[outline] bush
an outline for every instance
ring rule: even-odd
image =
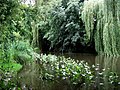
[[[17,63],[24,64],[30,61],[31,61],[35,60],[32,58],[34,57],[33,54],[34,53],[33,49],[30,45],[28,41],[17,41],[15,42],[9,46],[9,48],[7,54],[10,55],[12,55],[7,59],[11,59],[11,61],[16,61]]]
[[[77,0],[68,0],[66,1],[62,0],[61,4],[54,7],[50,12],[51,12],[50,17],[50,23],[49,21],[50,28],[45,35],[44,38],[48,38],[46,39],[51,42],[51,44],[50,48],[59,50],[60,51],[74,51],[78,50],[78,47],[76,46],[84,46],[85,44],[85,40],[84,38],[86,33],[85,32],[84,24],[83,23],[81,19],[82,5],[82,3]]]

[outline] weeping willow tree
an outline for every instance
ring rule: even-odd
[[[86,33],[87,35],[87,39],[88,41],[92,39],[94,37],[96,51],[100,54],[113,55],[120,55],[120,0],[88,0],[84,1],[82,16],[82,18],[85,24]]]

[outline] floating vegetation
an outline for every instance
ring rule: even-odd
[[[16,75],[14,71],[2,71],[0,68],[0,90],[21,90],[18,86],[16,80],[12,78],[15,78]]]
[[[97,90],[102,90],[100,89],[105,90],[107,90],[107,88],[111,88],[111,90],[118,89],[120,85],[119,82],[120,84],[120,80],[118,74],[116,72],[110,71],[110,68],[105,69],[105,68],[101,70],[100,69],[99,65],[100,66],[98,63],[95,67],[93,64],[92,68],[93,67],[95,72],[94,77],[94,84],[95,88],[100,88]]]
[[[119,84],[120,81],[117,73],[113,71],[109,71],[111,70],[109,68],[105,68],[101,70],[100,66],[99,64],[93,65],[92,65],[91,69],[90,66],[84,61],[75,61],[75,60],[70,58],[66,58],[62,56],[58,56],[58,57],[54,55],[50,55],[51,54],[47,55],[41,55],[40,57],[40,61],[43,69],[42,70],[42,79],[45,80],[50,80],[54,81],[59,80],[57,81],[62,80],[63,80],[67,82],[69,84],[77,86],[79,85],[79,87],[82,86],[88,87],[92,86],[97,89],[99,87],[100,87],[104,90],[109,85],[110,87],[111,85],[113,89],[118,88]]]
[[[89,66],[88,63],[87,63],[83,61],[77,61],[77,63],[74,59],[62,57],[60,56],[58,57],[54,55],[41,55],[41,57],[40,61],[42,62],[43,68],[43,79],[48,79],[53,80],[60,79],[65,80],[72,84],[80,84],[80,85],[84,84],[88,84],[92,83],[93,76],[92,71],[91,71]]]

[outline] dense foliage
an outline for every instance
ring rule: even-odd
[[[47,52],[49,48],[51,50],[66,52],[80,51],[87,47],[92,46],[94,47],[99,54],[112,55],[120,55],[120,40],[119,38],[120,34],[119,29],[120,31],[120,1],[118,0],[79,0],[41,0],[36,0],[35,5],[26,5],[20,2],[22,0],[1,0],[0,3],[0,85],[0,89],[6,89],[14,88],[15,85],[10,80],[12,76],[10,73],[17,72],[21,69],[23,65],[29,61],[38,60],[35,58],[39,58],[42,63],[43,69],[43,78],[46,79],[52,79],[50,80],[59,79],[67,80],[73,84],[78,84],[82,85],[83,83],[87,84],[91,84],[93,78],[93,74],[88,64],[82,61],[80,62],[76,62],[70,58],[58,57],[50,55],[43,55],[39,56],[38,54],[34,52],[34,48],[37,47],[41,50],[45,47]],[[113,85],[117,83],[118,86],[118,77],[115,72],[110,72],[105,77],[102,73],[101,78],[108,78],[109,82]],[[94,46],[95,41],[95,48]],[[10,74],[10,78],[9,77]]]
[[[36,28],[33,32],[33,44],[40,48],[41,52],[42,50],[45,51],[47,50],[48,51],[50,46],[49,45],[50,42],[44,38],[43,38],[46,33],[50,30],[51,26],[50,21],[51,23],[51,18],[50,17],[51,13],[50,15],[52,9],[59,4],[61,0],[56,0],[58,1],[54,0],[46,1],[43,0],[43,1],[37,3],[37,8],[36,6],[37,11],[36,16],[36,20],[34,24],[36,27]]]
[[[44,3],[40,5],[42,6],[39,5],[38,12],[39,13],[38,16],[39,16],[38,27],[39,38],[38,38],[42,48],[44,49],[44,47],[45,47],[53,51],[53,50],[58,51],[68,51],[66,52],[71,51],[69,52],[76,51],[81,51],[81,53],[85,46],[86,47],[87,47],[92,44],[90,43],[86,43],[86,34],[85,30],[84,25],[81,18],[82,6],[83,1],[81,0],[60,0],[56,1],[52,0]],[[36,35],[38,35],[37,33]]]
[[[0,60],[7,62],[10,61],[14,61],[19,56],[18,53],[18,52],[22,53],[20,54],[25,56],[22,57],[27,56],[25,57],[30,56],[27,54],[31,53],[32,49],[30,49],[32,47],[28,44],[31,42],[32,42],[32,28],[31,23],[34,19],[35,18],[31,15],[34,13],[33,7],[29,7],[25,5],[21,5],[19,1],[15,0],[3,0],[5,1],[0,1],[1,3],[0,2],[1,8],[0,7],[1,12],[0,15],[1,19],[0,26],[1,24],[0,31],[1,31],[0,34]],[[24,55],[23,53],[24,51]],[[28,49],[29,48],[29,51]]]
[[[60,51],[69,51],[67,50],[74,49],[72,51],[75,49],[75,51],[78,47],[77,46],[83,45],[85,44],[84,41],[85,32],[83,24],[81,18],[80,19],[81,13],[81,8],[82,4],[78,1],[80,0],[70,0],[69,2],[63,3],[62,1],[61,5],[56,6],[51,12],[51,21],[50,23],[51,27],[49,31],[45,36],[45,38],[47,38],[51,43],[51,48],[55,48],[55,49],[59,48]],[[72,47],[76,47],[77,48],[72,49],[74,48]]]
[[[30,43],[32,40],[32,28],[31,23],[34,19],[33,14],[35,12],[34,7],[21,4],[19,0],[1,0],[0,3],[0,36],[0,86],[1,88],[7,90],[5,89],[10,89],[12,83],[11,82],[9,79],[9,75],[6,75],[10,73],[15,73],[19,71],[22,67],[22,65],[28,61],[33,60],[33,55],[32,53],[34,52],[32,47],[31,47]],[[11,75],[10,79],[12,79],[11,78],[13,74],[9,74]],[[2,75],[3,73],[3,76],[1,76]],[[6,81],[7,80],[9,81]]]
[[[92,51],[93,50],[95,49],[97,53],[101,54],[112,55],[119,55],[119,36],[119,9],[120,5],[119,4],[119,0],[110,0],[112,1],[104,0],[97,0],[99,1],[91,0],[57,0],[59,1],[54,3],[53,4],[54,0],[50,1],[48,1],[42,4],[38,10],[41,9],[41,10],[43,9],[44,10],[38,14],[42,15],[40,20],[39,27],[40,34],[39,37],[41,35],[42,40],[40,39],[39,41],[47,41],[43,45],[44,48],[44,45],[48,44],[47,46],[48,48],[50,43],[50,49],[57,51],[77,51],[75,50],[81,51],[85,48],[91,46],[93,47]],[[45,8],[46,5],[49,8]],[[47,39],[48,41],[45,40]],[[47,42],[50,41],[49,43]],[[95,47],[94,45],[95,42]],[[44,39],[43,37],[44,35]]]
[[[82,14],[82,18],[85,23],[86,33],[87,31],[88,40],[91,40],[89,39],[94,38],[96,51],[100,54],[113,55],[119,55],[120,53],[119,47],[120,45],[119,41],[120,39],[119,40],[120,32],[119,34],[120,27],[120,23],[119,25],[120,19],[120,13],[119,15],[120,11],[120,1],[118,0],[88,0],[88,1],[86,0],[84,3],[83,11]]]

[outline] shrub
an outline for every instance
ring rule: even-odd
[[[44,38],[48,38],[46,39],[51,42],[51,44],[50,48],[59,50],[60,51],[71,51],[69,50],[75,51],[76,49],[78,50],[77,46],[79,46],[79,47],[83,45],[85,45],[85,39],[84,41],[85,33],[84,25],[81,19],[82,3],[79,2],[79,0],[68,0],[66,1],[62,0],[61,4],[54,7],[50,12],[51,12],[50,16],[50,20],[49,25],[50,23],[50,28],[45,35]]]

